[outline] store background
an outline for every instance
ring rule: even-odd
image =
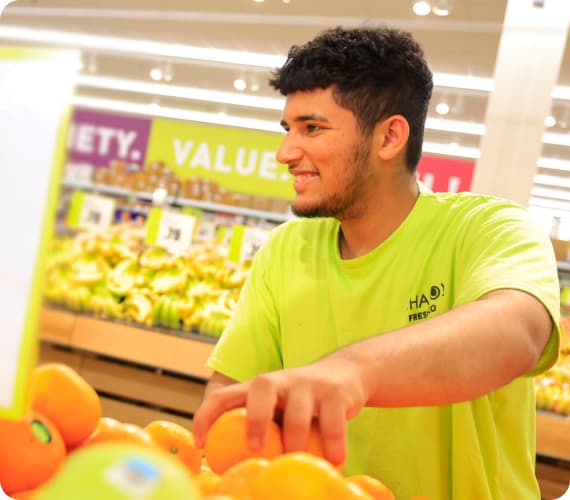
[[[82,58],[73,102],[75,107],[114,113],[171,118],[277,132],[282,100],[267,84],[269,69],[279,65],[291,44],[304,42],[322,29],[333,26],[373,25],[381,22],[412,31],[423,45],[434,73],[436,85],[427,123],[424,152],[428,160],[420,168],[420,177],[437,189],[470,189],[470,171],[479,160],[481,139],[485,129],[487,105],[492,91],[495,66],[507,4],[507,0],[431,0],[423,16],[415,14],[413,1],[383,2],[364,0],[344,4],[325,1],[286,0],[162,1],[158,9],[155,1],[128,1],[18,0],[7,5],[0,19],[0,42],[6,44],[81,48]],[[549,111],[542,119],[545,123],[540,156],[537,160],[527,204],[549,232],[565,237],[569,234],[570,188],[568,151],[570,146],[568,131],[570,119],[570,56],[566,46]],[[521,73],[521,85],[537,76]],[[446,173],[447,161],[452,159],[454,175]],[[434,172],[434,158],[438,158],[441,168]],[[528,0],[532,4],[538,9],[545,2]]]
[[[270,68],[279,66],[291,44],[304,42],[321,30],[336,25],[352,26],[384,23],[412,31],[424,47],[435,77],[435,88],[427,124],[420,178],[436,190],[470,190],[482,156],[484,133],[494,115],[490,111],[497,63],[508,0],[431,0],[423,16],[414,13],[414,1],[360,0],[345,4],[321,0],[208,0],[165,0],[161,2],[129,0],[17,0],[8,5],[0,18],[0,45],[80,49],[81,56],[72,103],[73,110],[62,193],[78,190],[117,158],[138,165],[162,161],[175,168],[176,148],[181,158],[189,149],[187,129],[203,137],[227,134],[227,142],[207,145],[214,152],[246,144],[248,151],[263,146],[259,153],[273,149],[280,136],[279,120],[283,101],[267,84]],[[165,324],[150,328],[69,311],[46,309],[42,314],[40,360],[59,360],[77,369],[102,395],[105,414],[140,424],[159,416],[190,426],[209,373],[203,365],[213,343],[167,329]],[[518,137],[522,143],[540,142],[539,153],[521,165],[520,173],[533,179],[522,200],[550,234],[566,240],[570,233],[570,55],[565,41],[568,24],[565,19],[561,57],[546,105],[543,97],[537,105],[540,115],[528,118],[539,124],[528,137]],[[544,491],[559,491],[570,469],[568,420],[547,412],[539,413],[540,475]],[[528,93],[520,111],[511,106],[506,121],[519,126],[524,105],[532,104],[532,84],[543,76],[533,65],[519,72],[513,84],[513,93]],[[547,4],[556,4],[556,0],[511,0],[509,6],[523,4],[539,12]],[[256,216],[272,214],[276,199],[255,201]],[[279,176],[275,198],[288,197]],[[528,29],[529,37],[546,33],[533,31],[531,18],[520,29]],[[509,136],[500,134],[491,138],[499,146]],[[272,222],[285,219],[282,204]],[[566,259],[568,246],[562,246],[559,259]],[[235,188],[251,194],[252,185]],[[524,67],[524,59],[512,62]],[[171,149],[159,149],[170,141]],[[504,164],[493,165],[499,173]],[[565,267],[560,268],[564,286]]]

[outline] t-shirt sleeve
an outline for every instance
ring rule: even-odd
[[[242,289],[237,306],[227,326],[209,358],[206,365],[214,370],[241,382],[245,381],[261,373],[272,371],[282,368],[278,314],[271,291],[267,283],[267,273],[269,256],[271,252],[272,238],[269,239],[257,253],[252,264],[251,272]]]
[[[560,334],[560,293],[555,256],[549,239],[541,226],[533,220],[525,210],[520,207],[504,203],[492,203],[479,209],[465,228],[465,239],[459,254],[457,288],[457,305],[477,300],[485,294],[498,289],[517,289],[533,295],[545,306],[553,321],[553,332],[537,364],[527,375],[533,376],[546,370],[556,362],[559,350]],[[512,318],[513,329],[517,324],[517,318]]]

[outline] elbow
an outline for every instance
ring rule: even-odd
[[[538,324],[534,324],[528,327],[525,333],[525,337],[522,343],[524,348],[520,350],[520,354],[517,366],[518,370],[517,376],[524,375],[532,371],[539,361],[549,340],[553,330],[553,322],[548,313],[546,313],[546,317],[541,320]]]

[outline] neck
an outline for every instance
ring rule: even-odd
[[[367,254],[387,239],[405,220],[413,208],[417,199],[419,191],[415,177],[408,177],[400,181],[392,183],[370,198],[358,212],[358,216],[340,218],[341,228],[339,239],[340,256],[344,259],[352,259]]]

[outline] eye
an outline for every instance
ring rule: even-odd
[[[314,132],[316,132],[322,130],[322,127],[316,124],[308,124],[307,123],[306,128],[309,133]]]

